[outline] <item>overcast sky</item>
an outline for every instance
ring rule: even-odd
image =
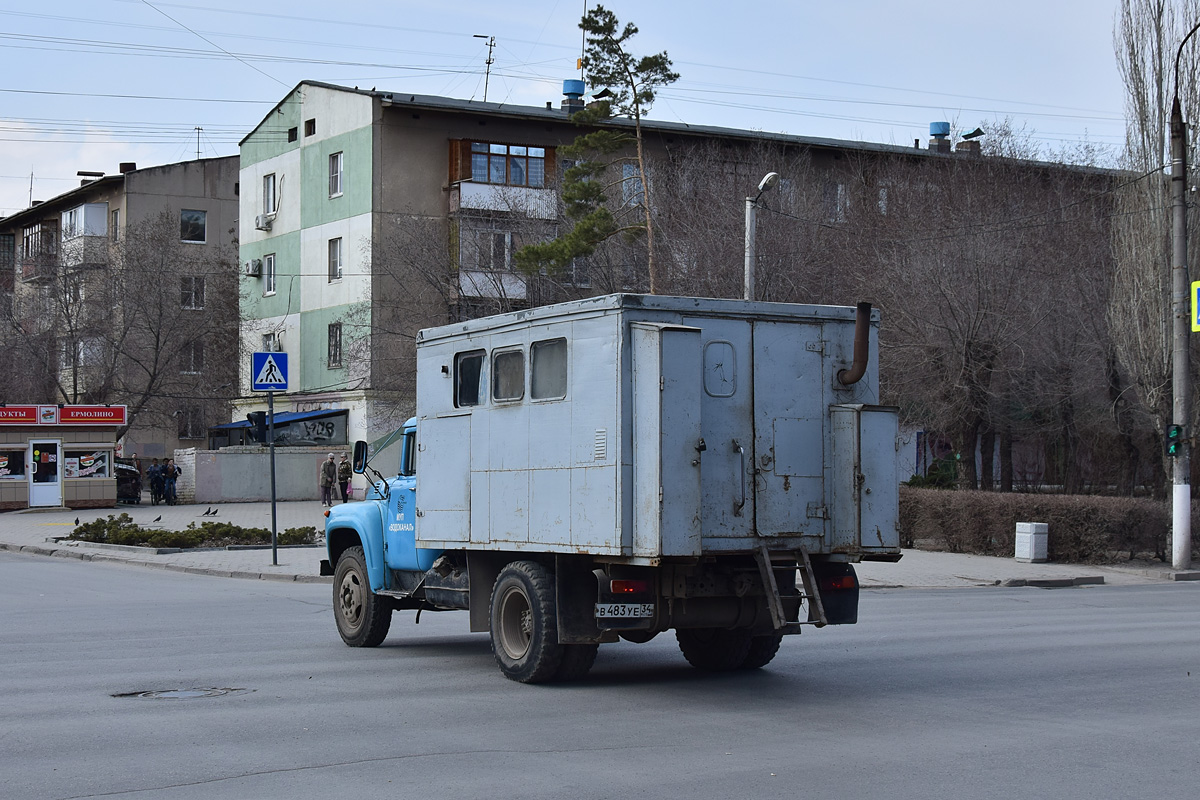
[[[123,160],[146,166],[237,153],[237,142],[296,84],[304,78],[367,88],[483,100],[487,40],[476,36],[496,37],[487,100],[524,105],[559,104],[562,79],[576,77],[583,0],[340,2],[255,3],[244,0],[61,0],[52,4],[9,1],[0,11],[0,216],[25,208],[31,199],[45,200],[78,185],[77,170],[115,172]],[[1008,0],[1002,3],[903,3],[890,0],[758,0],[751,2],[612,0],[605,6],[641,29],[631,48],[640,55],[666,49],[682,79],[662,92],[650,115],[656,119],[904,145],[927,139],[929,122],[945,120],[964,130],[1007,116],[1032,131],[1048,151],[1085,139],[1116,152],[1124,133],[1122,90],[1111,46],[1115,0]]]

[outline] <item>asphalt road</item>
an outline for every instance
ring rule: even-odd
[[[707,675],[687,666],[669,634],[644,645],[604,645],[588,681],[562,686],[525,686],[506,681],[496,670],[485,634],[470,634],[464,614],[397,615],[390,638],[377,650],[346,649],[334,631],[327,586],[226,579],[0,552],[0,755],[0,796],[7,798],[592,798],[1065,798],[1193,796],[1200,776],[1200,584],[1042,589],[877,590],[864,592],[859,624],[791,636],[772,665],[754,673]],[[155,700],[121,694],[199,688],[237,689],[216,697]]]

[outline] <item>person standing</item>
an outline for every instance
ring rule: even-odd
[[[152,463],[147,470],[147,477],[150,487],[152,505],[157,505],[163,498],[163,467],[160,466],[158,458],[153,458]]]
[[[328,507],[332,507],[333,489],[337,480],[338,473],[334,454],[330,453],[327,460],[321,464],[319,475],[319,485],[321,489],[322,501],[323,506]]]
[[[338,465],[338,481],[343,503],[348,502],[349,496],[349,488],[352,472],[351,464],[344,452]]]
[[[173,459],[168,459],[162,469],[164,487],[163,492],[165,500],[168,505],[174,505],[176,502],[176,485],[178,476],[181,474],[182,470],[174,463]]]

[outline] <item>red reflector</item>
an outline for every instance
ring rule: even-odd
[[[836,590],[853,589],[856,585],[855,577],[850,575],[840,576],[828,578],[822,581],[822,588],[828,590]]]
[[[615,579],[611,581],[611,593],[639,593],[648,591],[648,585],[646,581],[638,580]]]

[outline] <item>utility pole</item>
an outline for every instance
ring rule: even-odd
[[[195,127],[196,135],[196,157],[198,161],[201,157],[201,151],[200,136],[202,129],[200,126]]]
[[[494,36],[478,35],[473,35],[474,38],[488,39],[488,57],[485,63],[485,90],[483,100],[485,103],[487,100],[488,88],[490,80],[490,66],[494,63],[493,52],[496,40]]]
[[[1172,313],[1173,317],[1172,428],[1181,434],[1173,465],[1172,528],[1172,565],[1177,570],[1189,569],[1191,562],[1191,511],[1190,456],[1193,427],[1191,423],[1189,339],[1190,319],[1187,261],[1186,200],[1187,177],[1186,124],[1183,118],[1178,87],[1180,57],[1184,44],[1200,27],[1200,22],[1181,40],[1175,61],[1175,87],[1170,124],[1172,235]]]
[[[759,182],[757,194],[753,198],[749,197],[745,198],[745,242],[744,265],[744,300],[753,301],[756,295],[755,280],[756,240],[756,213],[758,201],[764,192],[777,184],[780,176],[774,172],[770,172]]]

